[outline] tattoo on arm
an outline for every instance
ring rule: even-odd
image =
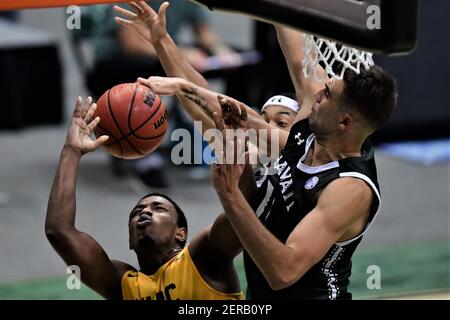
[[[183,96],[192,101],[201,107],[201,108],[206,114],[209,118],[213,119],[212,113],[213,115],[213,113],[207,102],[203,97],[198,94],[198,92],[197,88],[193,87],[190,88],[182,91]]]

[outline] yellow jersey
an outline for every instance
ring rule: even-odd
[[[239,300],[243,299],[243,292],[229,293],[224,293],[214,289],[202,278],[193,261],[186,245],[186,247],[170,260],[163,265],[152,275],[147,275],[138,271],[130,270],[126,271],[121,279],[122,295],[124,300]]]

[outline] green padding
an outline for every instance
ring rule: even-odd
[[[350,289],[356,299],[373,298],[419,292],[450,289],[450,242],[428,242],[416,244],[376,247],[359,251],[354,256]],[[50,279],[38,279],[4,284],[0,284],[0,299],[101,299],[98,295],[83,285],[81,290],[67,290],[65,278],[52,278]],[[381,289],[369,290],[366,285],[367,280],[370,275],[365,272],[370,265],[376,265],[380,267],[381,273]],[[241,285],[244,291],[247,285],[241,257],[237,257],[235,264],[241,281]]]
[[[80,290],[69,290],[66,286],[66,278],[49,278],[45,279],[38,279],[26,281],[22,281],[6,284],[0,284],[0,299],[8,299],[31,300],[35,299],[44,300],[56,300],[71,299],[75,300],[84,299],[102,299],[101,297],[86,286],[82,285]]]
[[[450,242],[426,242],[421,244],[390,246],[373,248],[355,253],[353,261],[353,274],[351,278],[350,290],[354,293],[354,298],[367,298],[392,295],[400,295],[415,292],[420,292],[438,290],[443,289],[448,290],[450,287]],[[370,274],[365,273],[369,265],[379,265],[381,272],[381,289],[368,290],[366,283]]]

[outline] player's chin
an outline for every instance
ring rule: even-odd
[[[312,131],[317,135],[317,134],[322,132],[323,134],[324,129],[320,122],[317,121],[317,119],[312,118],[314,119],[309,119],[309,126]]]
[[[145,233],[138,237],[137,245],[139,249],[145,249],[152,248],[154,245],[154,240],[149,235]]]

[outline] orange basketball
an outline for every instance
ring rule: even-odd
[[[97,138],[103,135],[109,135],[109,140],[103,145],[106,150],[115,157],[127,159],[136,159],[144,156],[154,151],[160,145],[163,140],[168,127],[168,121],[165,107],[159,96],[150,89],[137,83],[128,83],[118,85],[105,92],[100,98],[97,103],[97,108],[94,117],[99,116],[100,122],[94,131]]]

